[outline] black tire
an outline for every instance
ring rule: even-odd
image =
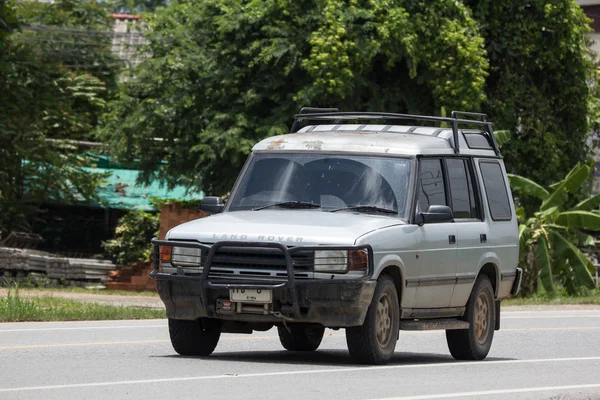
[[[390,360],[394,353],[399,331],[399,304],[398,295],[393,280],[386,274],[379,277],[375,292],[364,322],[362,326],[346,328],[346,341],[351,356],[355,362],[363,364],[385,364]]]
[[[279,326],[278,329],[279,338],[282,345],[286,350],[293,351],[313,351],[317,350],[322,341],[325,329],[325,326],[314,324],[300,324],[296,325],[288,325],[290,331],[284,326]]]
[[[178,320],[169,318],[169,332],[172,345],[174,349],[178,354],[186,356],[209,356],[214,350],[219,340],[221,332],[221,326],[220,321],[212,319],[204,318],[193,320]]]
[[[447,344],[451,354],[456,360],[481,360],[485,358],[490,350],[494,334],[496,313],[493,288],[488,277],[484,275],[480,275],[476,281],[467,305],[465,313],[465,318],[470,324],[469,329],[453,330],[447,330],[446,333]]]

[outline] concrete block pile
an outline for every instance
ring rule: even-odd
[[[100,283],[104,281],[109,270],[113,270],[117,268],[111,262],[104,260],[60,257],[44,252],[34,250],[0,247],[0,277],[7,279],[15,278],[22,281],[28,277],[35,277],[37,281],[43,276],[52,283],[74,284],[78,285],[83,284],[96,283]]]

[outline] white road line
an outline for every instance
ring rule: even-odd
[[[56,331],[79,330],[84,330],[107,329],[114,329],[137,328],[166,328],[167,326],[165,323],[160,325],[132,325],[110,326],[99,326],[77,327],[65,327],[43,328],[32,328],[10,329],[0,329],[0,333],[11,332],[18,332],[41,331]]]
[[[7,388],[0,388],[0,393],[7,392],[34,391],[39,390],[62,389],[95,387],[140,384],[145,384],[188,381],[195,381],[229,379],[281,376],[317,374],[345,373],[352,372],[385,370],[408,369],[412,368],[419,369],[423,369],[464,366],[476,366],[480,367],[488,365],[517,364],[558,362],[591,361],[600,361],[600,356],[596,357],[563,358],[543,359],[513,360],[483,361],[455,362],[403,365],[374,366],[305,370],[301,370],[244,374],[234,374],[199,376],[164,378],[157,378],[138,380],[84,383],[72,384]]]
[[[600,314],[596,315],[546,315],[524,316],[501,316],[501,320],[506,319],[555,319],[578,318],[600,318]]]
[[[421,395],[398,397],[379,399],[372,399],[375,400],[419,400],[436,399],[459,398],[479,396],[499,395],[504,394],[529,393],[534,392],[557,391],[594,388],[600,387],[600,384],[584,384],[580,385],[554,386],[543,387],[523,388],[485,391],[463,392],[439,394]]]
[[[599,310],[599,308],[587,309],[577,309],[559,310],[553,309],[555,310],[522,310],[518,311],[506,310],[506,308],[502,308],[502,315],[509,314],[533,314],[537,315],[547,313],[558,313],[556,314],[565,313],[597,313]],[[534,307],[536,306],[531,306]]]

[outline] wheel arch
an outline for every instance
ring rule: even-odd
[[[398,300],[401,308],[402,307],[404,292],[405,280],[404,265],[401,258],[397,256],[390,256],[392,255],[383,258],[376,269],[376,274],[372,277],[377,280],[381,275],[385,274],[391,277],[395,285],[398,296]]]
[[[496,254],[492,253],[486,253],[482,258],[480,262],[480,266],[476,277],[478,277],[482,274],[486,275],[490,279],[494,292],[494,296],[496,300],[498,297],[498,293],[500,285],[500,279],[499,260]]]

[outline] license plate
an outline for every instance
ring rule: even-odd
[[[230,300],[233,302],[254,303],[267,304],[272,302],[272,290],[258,289],[252,289],[234,288],[230,290]]]

